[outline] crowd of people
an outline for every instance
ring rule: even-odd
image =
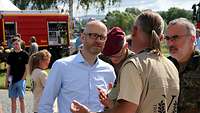
[[[48,67],[52,55],[46,50],[42,50],[38,51],[38,47],[35,37],[31,37],[31,44],[29,53],[25,52],[22,48],[20,37],[16,36],[11,40],[14,50],[9,54],[7,62],[8,66],[6,78],[6,86],[8,86],[9,96],[11,99],[11,109],[12,113],[16,113],[17,106],[16,102],[19,97],[21,113],[25,113],[25,103],[24,101],[27,73],[31,76],[32,82],[32,90],[34,99],[33,108],[33,113],[53,113],[55,100],[58,105],[58,112],[61,113],[144,113],[200,113],[200,84],[200,53],[196,45],[198,37],[196,28],[190,21],[184,18],[178,18],[169,22],[164,32],[164,20],[158,13],[148,10],[138,15],[132,28],[131,35],[131,44],[127,42],[125,32],[119,27],[114,27],[109,30],[103,22],[96,20],[89,21],[86,25],[82,32],[80,39],[82,46],[76,54],[56,60],[48,73],[45,71]],[[161,40],[165,40],[169,49],[170,57],[165,57],[161,50]]]

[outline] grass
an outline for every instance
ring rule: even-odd
[[[5,89],[5,83],[6,75],[5,77],[6,73],[6,70],[4,69],[5,70],[0,69],[0,89]],[[26,90],[31,90],[31,80],[30,75],[27,75],[26,82]],[[49,68],[48,70],[45,71],[49,72]],[[1,64],[0,63],[0,65],[1,65]]]
[[[5,89],[5,84],[6,74],[6,70],[1,68],[0,71],[0,89]],[[29,90],[30,90],[31,87],[31,83],[30,76],[27,76],[26,85],[26,89]],[[0,65],[2,65],[1,63]]]
[[[167,47],[166,42],[162,41],[161,44],[161,50],[163,54],[167,57],[169,56],[169,52]]]
[[[4,72],[0,72],[0,89],[4,89],[5,88],[4,85],[5,81],[4,83],[5,79],[5,73]]]

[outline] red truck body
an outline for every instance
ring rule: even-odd
[[[62,14],[49,11],[48,12],[34,11],[36,12],[30,11],[29,12],[23,11],[25,12],[19,11],[12,12],[8,11],[0,11],[0,40],[3,46],[6,47],[8,46],[8,39],[10,38],[14,35],[18,33],[20,34],[23,41],[25,41],[26,47],[29,47],[29,40],[31,36],[35,36],[37,38],[37,42],[40,48],[41,47],[59,46],[63,46],[68,47],[69,45],[69,16],[66,14]]]
[[[23,41],[25,42],[26,50],[28,50],[30,43],[29,41],[31,36],[35,36],[40,49],[48,49],[52,54],[52,59],[53,61],[63,56],[69,55],[70,41],[69,28],[69,21],[70,19],[68,14],[62,14],[58,12],[54,11],[0,11],[0,45],[4,47],[5,48],[11,48],[11,39],[14,35],[19,34],[20,34]]]

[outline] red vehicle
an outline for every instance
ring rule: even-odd
[[[9,48],[10,46],[11,40],[10,40],[12,36],[17,34],[18,33],[20,34],[23,41],[25,41],[26,49],[30,48],[29,47],[29,40],[31,36],[35,36],[40,49],[44,48],[49,50],[52,54],[54,59],[57,59],[57,57],[61,57],[63,53],[64,53],[68,54],[69,50],[69,18],[68,14],[62,14],[58,12],[54,11],[0,11],[0,41],[1,45],[5,48]]]

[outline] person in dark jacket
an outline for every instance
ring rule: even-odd
[[[195,49],[196,31],[195,27],[190,21],[185,18],[179,18],[169,22],[165,38],[166,39],[170,54],[170,58],[174,63],[177,67],[179,71],[180,85],[180,93],[178,101],[178,113],[200,113],[200,91],[199,93],[200,87],[200,52]]]

